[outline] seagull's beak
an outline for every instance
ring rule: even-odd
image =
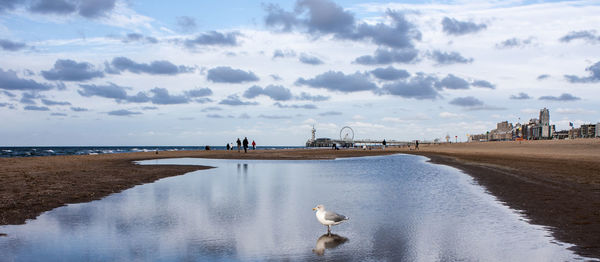
[[[316,208],[312,208],[313,211],[318,209]]]

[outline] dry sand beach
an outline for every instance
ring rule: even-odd
[[[140,184],[153,182],[158,179],[210,167],[192,166],[137,166],[131,161],[148,159],[190,157],[230,159],[327,159],[401,153],[419,154],[429,157],[432,162],[454,166],[472,176],[492,194],[511,208],[522,211],[533,223],[549,227],[557,239],[566,242],[576,244],[575,251],[585,256],[600,258],[600,140],[596,139],[580,140],[467,143],[432,145],[421,145],[419,150],[404,148],[395,148],[366,150],[352,149],[333,150],[327,149],[298,149],[250,151],[246,154],[235,151],[190,151],[160,152],[157,156],[154,152],[76,156],[61,156],[0,159],[0,224],[22,224],[27,219],[33,219],[42,212],[70,203],[88,202]]]

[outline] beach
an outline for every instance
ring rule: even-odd
[[[600,258],[600,139],[571,140],[484,142],[432,145],[421,145],[419,150],[410,150],[406,153],[428,156],[432,162],[453,166],[472,176],[493,195],[513,209],[518,210],[528,218],[530,222],[548,227],[556,238],[562,241],[575,244],[574,250],[585,256]]]
[[[0,176],[3,182],[0,186],[0,224],[22,224],[27,219],[33,219],[42,212],[70,203],[88,202],[137,185],[210,167],[177,165],[141,166],[131,162],[138,160],[190,157],[228,159],[282,159],[291,160],[328,159],[400,153],[418,154],[430,158],[432,162],[457,167],[473,177],[493,195],[510,207],[520,211],[533,223],[549,227],[556,238],[565,242],[576,244],[575,250],[585,256],[600,258],[600,158],[600,140],[595,139],[556,141],[493,142],[426,145],[422,143],[418,151],[412,147],[365,150],[357,149],[307,149],[251,150],[247,153],[221,150],[196,151],[147,152],[99,155],[14,158],[0,158]]]

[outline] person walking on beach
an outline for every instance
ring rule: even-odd
[[[243,146],[245,153],[247,153],[248,145],[249,143],[247,137],[245,137],[243,141]]]
[[[252,149],[255,150],[256,148],[256,144],[254,140],[252,142]]]
[[[241,142],[239,138],[238,138],[236,142],[237,144],[237,148],[238,152],[240,152],[241,144]]]
[[[415,145],[415,149],[418,150],[419,148],[419,142],[420,141],[416,140]]]
[[[384,151],[386,146],[386,142],[385,138],[382,142],[382,148]]]
[[[228,142],[226,145],[226,150],[229,151],[230,149],[230,145]]]

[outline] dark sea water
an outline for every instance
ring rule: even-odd
[[[167,151],[203,150],[205,150],[205,146],[71,146],[49,146],[47,147],[0,147],[0,157],[21,157],[42,156],[65,155],[85,155],[104,154],[119,153],[140,152]],[[257,149],[262,150],[276,149],[293,148],[301,148],[303,147],[283,146],[258,146]],[[210,146],[210,150],[226,150],[226,146]]]
[[[8,235],[0,238],[0,261],[262,261],[267,260],[324,261],[570,261],[583,259],[569,250],[570,245],[556,241],[544,227],[530,224],[516,212],[501,204],[468,176],[451,167],[428,163],[424,157],[409,155],[384,156],[322,161],[170,159],[143,161],[143,164],[196,164],[216,167],[141,185],[90,203],[72,204],[46,212],[24,225],[0,226],[0,232]],[[333,235],[325,235],[327,229],[318,222],[312,209],[317,203],[351,218],[344,223],[333,227]]]

